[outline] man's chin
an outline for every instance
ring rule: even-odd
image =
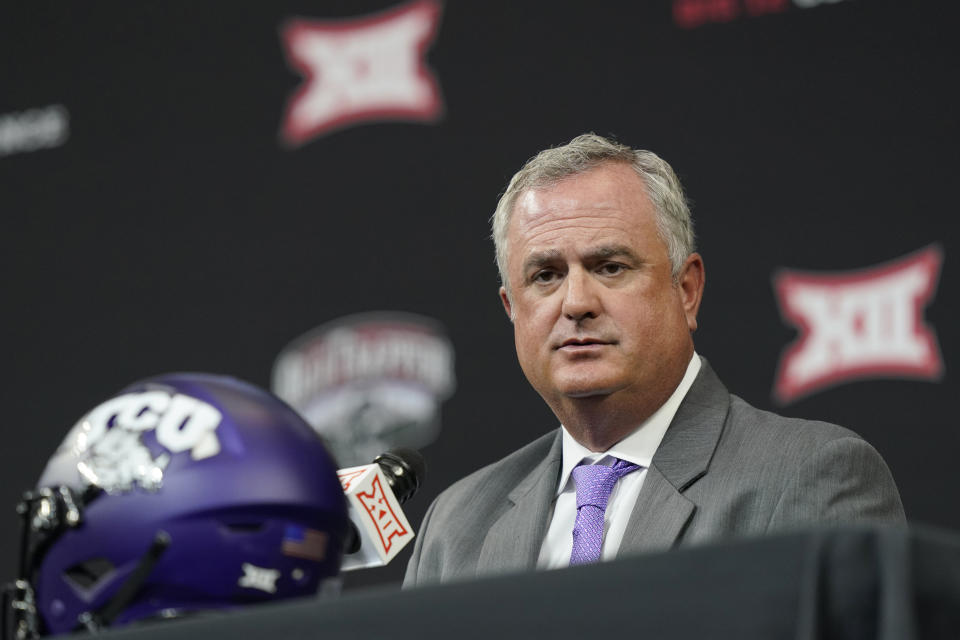
[[[572,385],[560,391],[565,397],[574,399],[597,398],[608,396],[617,391],[618,387],[607,385]]]

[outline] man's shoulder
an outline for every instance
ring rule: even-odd
[[[860,436],[849,428],[823,421],[785,416],[753,406],[735,394],[730,394],[730,409],[728,417],[728,426],[733,429],[742,431],[753,437],[765,435],[773,442],[779,441],[784,444],[801,443],[811,446],[821,446],[835,440],[846,439],[863,440]]]
[[[865,521],[899,523],[904,521],[903,508],[891,474],[879,453],[854,431],[828,422],[789,417],[754,407],[739,397],[729,394],[729,406],[715,450],[711,453],[707,472],[684,493],[698,505],[698,516],[686,538],[687,542],[700,542],[726,536],[753,535],[815,524],[861,522]]]
[[[730,464],[741,473],[748,470],[759,473],[788,474],[812,461],[835,452],[854,452],[881,459],[875,449],[853,430],[829,422],[784,416],[755,407],[735,395],[730,395],[730,407],[714,460],[719,463],[718,458]]]
[[[712,457],[711,465],[715,470],[719,460],[732,461],[741,473],[744,465],[768,468],[780,464],[792,466],[825,447],[851,445],[855,447],[867,446],[861,437],[849,429],[827,422],[789,417],[755,407],[740,397],[729,392],[704,358],[700,373],[684,400],[654,460],[689,472],[691,456],[705,462]]]
[[[478,496],[478,490],[483,495],[495,494],[505,497],[515,487],[549,454],[556,440],[560,435],[556,428],[499,460],[483,467],[458,480],[439,495],[438,502],[449,501],[456,502],[468,498],[473,502]]]

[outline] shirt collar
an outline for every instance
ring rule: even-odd
[[[613,458],[619,458],[646,468],[650,466],[653,457],[683,399],[692,385],[701,367],[700,357],[694,352],[682,380],[667,401],[655,412],[627,436],[604,452],[593,452],[576,441],[562,424],[562,466],[557,491],[558,496],[566,487],[573,469],[582,462],[612,464]]]

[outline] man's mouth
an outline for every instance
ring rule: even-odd
[[[575,351],[595,349],[611,344],[609,341],[597,338],[588,338],[572,338],[564,341],[556,348],[571,351]]]

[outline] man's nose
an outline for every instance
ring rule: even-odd
[[[596,285],[586,272],[579,270],[573,270],[566,276],[564,284],[564,295],[562,303],[562,312],[564,316],[576,322],[582,321],[584,319],[597,317],[600,305],[595,289]]]

